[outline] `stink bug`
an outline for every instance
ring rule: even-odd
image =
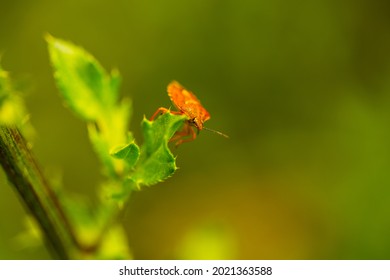
[[[169,112],[173,114],[182,115],[186,115],[188,119],[186,121],[182,130],[177,132],[171,139],[170,141],[176,141],[177,139],[176,146],[177,146],[185,142],[191,141],[195,139],[200,130],[205,129],[211,131],[227,138],[228,136],[220,132],[204,127],[204,122],[210,119],[210,115],[206,109],[202,106],[200,102],[194,94],[186,89],[176,81],[172,81],[167,88],[168,94],[171,100],[175,106],[179,111],[171,111],[167,108],[161,107],[154,113],[150,120],[152,120],[160,113],[164,113]],[[194,126],[197,130],[196,134],[194,130]],[[187,136],[190,136],[190,138],[183,138]]]

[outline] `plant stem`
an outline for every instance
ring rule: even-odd
[[[0,125],[0,162],[10,182],[14,185],[26,207],[29,209],[40,225],[46,237],[46,241],[55,259],[70,259],[72,254],[79,246],[72,228],[55,194],[48,184],[37,165],[29,148],[26,141],[18,129],[12,126],[6,126]]]

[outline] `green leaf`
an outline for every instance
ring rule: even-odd
[[[103,164],[103,173],[112,177],[114,177],[117,172],[116,170],[115,163],[113,159],[110,155],[109,152],[110,148],[104,137],[104,135],[100,133],[95,123],[89,123],[87,127],[88,129],[88,133],[91,143],[92,144],[95,151],[98,156]]]
[[[16,125],[21,127],[26,119],[27,115],[24,102],[18,93],[13,87],[11,80],[10,80],[8,72],[4,71],[0,65],[0,124],[9,125]]]
[[[133,258],[128,241],[126,232],[121,224],[113,224],[104,236],[96,253],[96,257],[105,260],[116,260],[114,259],[120,260],[124,259],[128,260]]]
[[[116,181],[118,182],[113,181],[105,182],[101,187],[99,196],[103,202],[104,205],[110,205],[110,204],[113,200],[119,208],[122,208],[125,203],[128,199],[133,191],[137,189],[137,187],[134,182],[130,180],[125,178],[123,181]]]
[[[110,153],[114,158],[121,159],[125,161],[129,169],[133,167],[135,165],[139,158],[140,154],[140,150],[138,146],[135,142],[132,142],[127,145],[123,146],[119,146],[113,149],[114,150]]]
[[[104,165],[103,169],[108,176],[113,177],[121,176],[126,171],[125,166],[123,161],[119,161],[110,156],[110,150],[119,145],[125,145],[133,141],[132,137],[128,132],[128,126],[130,121],[131,111],[131,104],[130,100],[126,99],[119,101],[119,90],[121,79],[118,70],[113,70],[110,75],[99,63],[93,56],[83,49],[68,42],[51,37],[49,34],[46,38],[57,84],[66,102],[71,109],[84,120],[88,121],[88,131],[90,139],[97,154]]]
[[[73,111],[85,120],[94,121],[100,118],[106,110],[110,110],[117,103],[120,80],[118,71],[112,71],[111,77],[93,56],[82,48],[65,41],[47,35],[46,38],[48,45],[51,62],[55,71],[54,74],[57,84],[67,104]]]
[[[186,117],[182,115],[174,115],[169,113],[165,113],[157,118],[155,121],[150,121],[145,118],[142,123],[142,127],[144,136],[144,143],[141,149],[141,156],[135,172],[131,175],[130,179],[135,182],[138,186],[143,185],[149,186],[165,180],[173,174],[177,168],[175,162],[175,158],[169,149],[168,144],[169,141],[172,137],[182,126]]]

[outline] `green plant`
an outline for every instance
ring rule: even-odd
[[[82,120],[86,122],[90,141],[101,162],[104,181],[96,190],[99,201],[97,206],[87,206],[86,202],[75,198],[61,190],[55,190],[49,185],[39,169],[23,135],[25,131],[32,130],[25,120],[26,111],[22,100],[15,91],[7,73],[0,68],[0,161],[8,177],[37,221],[55,258],[67,259],[72,258],[130,258],[131,254],[128,247],[124,231],[117,219],[133,191],[139,190],[144,186],[152,186],[170,177],[176,170],[175,158],[168,147],[169,140],[184,124],[185,116],[165,113],[152,122],[144,118],[141,125],[144,136],[143,146],[138,145],[128,128],[132,109],[130,100],[119,98],[120,76],[117,69],[108,74],[95,58],[83,49],[65,41],[47,35],[46,38],[55,79],[61,94],[69,108]]]

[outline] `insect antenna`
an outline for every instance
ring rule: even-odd
[[[202,128],[204,129],[217,134],[222,136],[226,138],[229,138],[229,136],[219,131],[218,131],[205,127]]]

